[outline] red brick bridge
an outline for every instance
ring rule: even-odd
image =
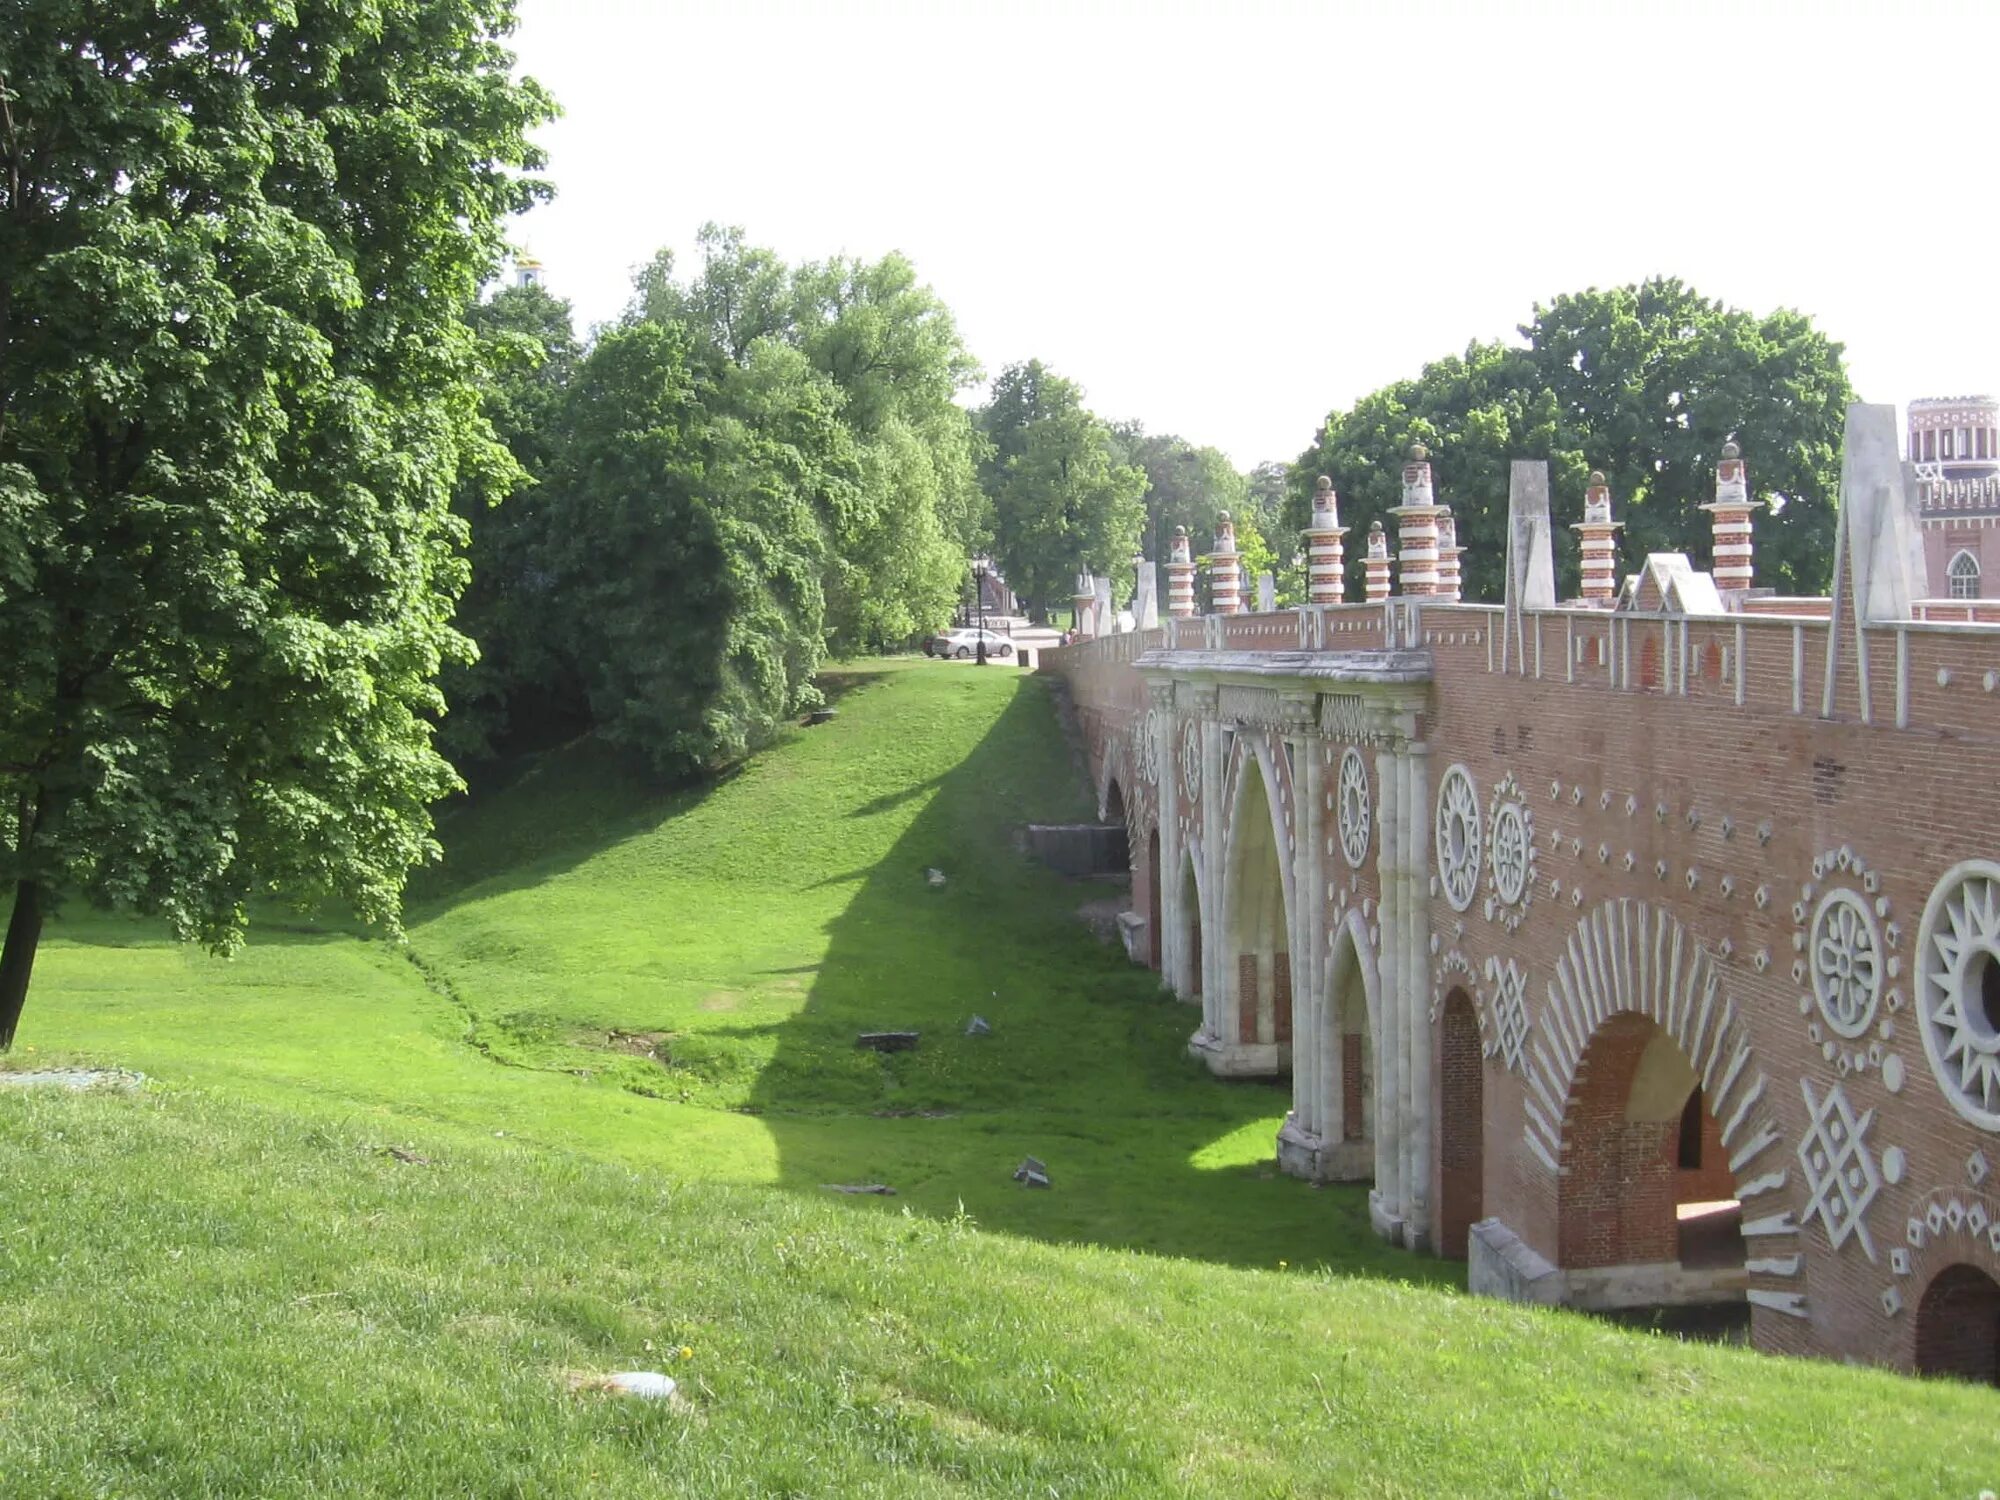
[[[1468,1258],[1475,1292],[1586,1308],[1747,1301],[1758,1347],[2000,1380],[2000,981],[2000,628],[1930,618],[1912,476],[1897,458],[1893,408],[1850,412],[1835,583],[1830,599],[1776,599],[1751,587],[1750,503],[1734,449],[1719,463],[1714,571],[1658,555],[1621,584],[1612,575],[1609,497],[1593,488],[1584,508],[1585,598],[1555,600],[1546,468],[1516,464],[1503,602],[1457,602],[1455,548],[1420,449],[1405,472],[1400,591],[1387,598],[1386,537],[1371,539],[1371,602],[1339,603],[1341,532],[1325,489],[1309,535],[1316,604],[1270,612],[1194,615],[1184,547],[1169,566],[1172,615],[1157,628],[1087,640],[1045,659],[1070,684],[1105,812],[1127,821],[1141,952],[1200,1017],[1190,1047],[1218,1076],[1290,1077],[1293,1107],[1274,1147],[1284,1170],[1314,1180],[1367,1181],[1376,1231],[1413,1251]],[[1242,596],[1244,579],[1218,576],[1210,593],[1226,607]],[[1225,535],[1216,572],[1235,568]]]

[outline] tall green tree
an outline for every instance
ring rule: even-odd
[[[1565,295],[1536,308],[1519,345],[1477,343],[1331,415],[1316,440],[1290,469],[1290,524],[1304,526],[1314,475],[1329,474],[1341,496],[1343,524],[1359,530],[1400,502],[1400,467],[1410,442],[1430,445],[1440,500],[1454,506],[1469,597],[1497,600],[1502,592],[1508,467],[1513,458],[1542,458],[1551,463],[1560,584],[1569,593],[1577,587],[1577,550],[1564,520],[1580,517],[1582,488],[1590,469],[1605,471],[1621,521],[1621,567],[1632,571],[1649,552],[1678,551],[1706,559],[1711,526],[1699,506],[1713,498],[1713,470],[1725,440],[1736,434],[1764,509],[1754,517],[1758,581],[1784,592],[1818,592],[1830,578],[1841,433],[1851,392],[1841,350],[1795,310],[1757,316],[1703,297],[1677,280],[1659,279],[1637,285]]]
[[[1145,518],[1145,470],[1119,461],[1111,429],[1084,407],[1081,388],[1034,360],[1004,369],[978,419],[990,447],[981,468],[981,481],[992,508],[995,551],[1011,587],[1029,606],[1036,619],[1046,619],[1051,606],[1069,600],[1075,575],[1082,570],[1115,576],[1126,573]]]
[[[0,401],[0,869],[14,896],[0,967],[0,1048],[15,1036],[45,915],[67,896],[163,917],[175,934],[225,950],[240,942],[253,898],[336,903],[393,928],[408,867],[435,853],[427,807],[455,781],[431,742],[439,664],[466,648],[447,622],[465,572],[449,496],[459,483],[506,485],[514,467],[478,414],[474,347],[461,313],[502,249],[502,221],[538,197],[527,130],[552,112],[541,91],[510,76],[508,0],[377,0],[365,6],[268,7],[216,0],[173,6],[55,0],[11,8],[0,39]]]
[[[1147,480],[1143,542],[1145,555],[1161,563],[1166,561],[1175,527],[1186,526],[1195,552],[1203,552],[1211,545],[1217,517],[1226,510],[1240,522],[1246,513],[1246,480],[1217,448],[1194,445],[1174,434],[1147,432],[1142,423],[1131,421],[1111,425],[1114,448],[1120,462],[1142,468]]]
[[[978,446],[969,415],[953,398],[980,375],[948,308],[917,276],[908,259],[893,253],[873,263],[846,257],[788,268],[772,251],[749,244],[743,230],[708,224],[699,233],[701,269],[685,282],[677,277],[670,252],[662,252],[639,276],[630,316],[687,329],[695,347],[724,362],[742,365],[760,340],[776,340],[798,349],[839,395],[839,410],[862,469],[845,509],[829,519],[826,629],[833,648],[850,651],[899,644],[947,619],[986,519],[974,465]]]
[[[581,690],[558,649],[546,561],[541,555],[551,536],[549,478],[568,441],[567,394],[583,357],[569,304],[537,284],[505,288],[467,314],[487,365],[480,391],[485,414],[520,466],[519,481],[505,497],[462,484],[454,504],[469,528],[470,583],[460,601],[455,625],[477,645],[476,660],[447,663],[442,682],[450,709],[441,726],[440,743],[457,766],[490,757],[503,740],[531,740],[550,723],[573,730],[583,722]]]
[[[856,469],[832,392],[796,350],[767,339],[752,344],[744,364],[706,361],[689,347],[685,329],[641,318],[604,336],[586,358],[570,391],[565,446],[550,474],[538,557],[549,646],[584,694],[593,725],[609,740],[641,750],[665,774],[680,776],[714,768],[765,741],[781,721],[818,701],[811,680],[823,654],[824,515],[848,503]]]

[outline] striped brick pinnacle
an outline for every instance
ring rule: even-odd
[[[1734,442],[1727,443],[1716,468],[1715,501],[1701,507],[1712,516],[1713,572],[1717,588],[1724,592],[1749,590],[1754,577],[1751,515],[1755,507],[1748,493],[1746,467]]]
[[[1616,536],[1623,524],[1611,520],[1611,492],[1602,471],[1592,471],[1586,493],[1585,520],[1571,525],[1579,533],[1581,556],[1581,597],[1586,604],[1601,607],[1608,606],[1615,600],[1617,589]]]
[[[1388,598],[1391,590],[1391,565],[1387,550],[1386,536],[1380,521],[1371,524],[1365,561],[1365,591],[1367,603],[1380,603]]]
[[[1344,529],[1339,525],[1336,496],[1328,477],[1322,476],[1317,480],[1311,524],[1306,531],[1309,599],[1314,605],[1337,604],[1344,600]]]
[[[1167,565],[1169,614],[1175,618],[1189,618],[1195,615],[1194,580],[1195,566],[1193,562],[1185,527],[1177,527],[1172,543],[1169,561]]]
[[[1242,611],[1241,592],[1242,588],[1241,565],[1237,553],[1233,522],[1227,512],[1221,512],[1218,517],[1211,571],[1212,612],[1219,615],[1234,615]]]

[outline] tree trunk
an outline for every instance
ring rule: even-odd
[[[43,923],[42,893],[38,881],[24,879],[17,884],[12,915],[0,953],[0,1054],[10,1050],[24,1005]]]

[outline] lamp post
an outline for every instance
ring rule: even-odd
[[[985,611],[984,607],[986,570],[985,559],[979,558],[974,560],[974,581],[977,617],[977,629],[975,658],[977,665],[983,666],[987,664],[987,651],[985,635]]]

